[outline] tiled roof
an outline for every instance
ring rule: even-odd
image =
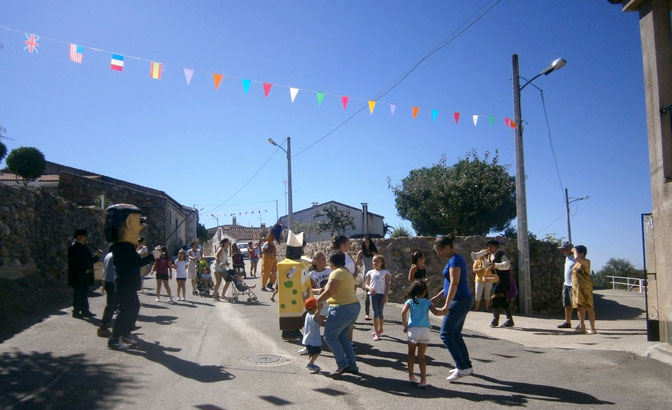
[[[247,227],[239,225],[223,225],[219,227],[221,227],[224,234],[225,234],[236,239],[252,239],[257,240],[261,238],[263,228],[259,227]],[[213,236],[216,232],[218,227],[207,229],[209,236]],[[267,230],[269,228],[264,228]]]
[[[58,182],[59,180],[59,175],[43,175],[39,178],[39,182]],[[17,179],[16,175],[11,173],[0,173],[0,181],[16,181]]]

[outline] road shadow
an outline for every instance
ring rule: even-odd
[[[109,408],[125,404],[115,394],[120,390],[136,389],[140,387],[122,367],[112,364],[104,364],[86,361],[84,353],[67,356],[54,356],[50,353],[34,352],[27,353],[16,351],[0,353],[0,386],[2,386],[0,397],[0,408],[7,409],[78,409]],[[114,396],[114,400],[109,399]]]
[[[211,383],[235,379],[234,375],[226,371],[223,366],[213,365],[204,365],[177,357],[167,353],[170,352],[176,353],[182,349],[162,346],[158,342],[152,343],[140,340],[138,344],[132,348],[125,351],[125,353],[143,358],[161,365],[176,374],[182,377],[187,378],[203,383]]]
[[[596,319],[599,321],[623,320],[639,318],[646,311],[640,308],[628,306],[606,297],[603,295],[595,293],[593,296],[596,315]],[[645,318],[642,318],[642,323],[645,323]]]
[[[139,314],[137,320],[141,322],[149,322],[156,323],[160,325],[169,325],[175,322],[178,318],[175,316],[160,315],[156,316],[148,316]]]

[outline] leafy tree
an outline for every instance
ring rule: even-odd
[[[0,161],[2,161],[7,153],[7,148],[0,140]]]
[[[621,258],[610,258],[602,269],[595,273],[593,280],[596,285],[604,285],[612,281],[606,277],[608,276],[616,276],[638,278],[644,278],[644,272],[635,268],[629,260]]]
[[[20,147],[11,151],[6,160],[7,167],[10,171],[23,179],[24,185],[27,185],[29,181],[34,180],[42,175],[44,171],[46,163],[44,155],[37,149],[33,147]]]
[[[349,211],[342,210],[334,205],[324,207],[313,215],[313,217],[316,221],[314,225],[315,232],[330,232],[330,235],[333,236],[338,233],[341,233],[349,229],[354,229],[355,227],[354,221]]]
[[[207,230],[205,226],[199,223],[197,225],[197,237],[200,241],[201,243],[205,243],[208,239],[208,235]]]
[[[410,232],[407,228],[402,225],[399,225],[393,229],[390,235],[391,238],[409,237],[412,236]]]
[[[445,155],[436,165],[413,170],[397,185],[393,185],[388,179],[388,186],[393,191],[398,212],[401,217],[410,221],[418,235],[434,235],[455,232],[460,235],[484,235],[493,230],[501,231],[507,228],[516,214],[515,189],[515,178],[508,173],[506,166],[500,165],[497,152],[491,160],[487,151],[481,160],[474,149],[452,166],[447,165]]]

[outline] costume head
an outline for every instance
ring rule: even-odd
[[[286,257],[289,259],[300,259],[303,253],[302,249],[304,245],[304,233],[296,234],[290,230],[288,232],[288,236],[286,252]]]
[[[146,219],[139,208],[130,204],[116,204],[106,208],[105,233],[105,237],[108,242],[122,242],[137,243],[140,232],[143,228],[143,223]]]
[[[272,234],[276,242],[280,243],[281,242],[283,226],[278,221],[270,230],[270,234]]]

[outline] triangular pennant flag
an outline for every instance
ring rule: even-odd
[[[506,127],[510,127],[510,120],[509,118],[505,118],[504,120],[506,125]]]
[[[224,75],[220,74],[213,73],[213,77],[215,88],[216,89],[218,89],[220,85],[223,76]]]
[[[460,113],[458,112],[454,112],[454,118],[456,125],[458,122],[460,117]]]
[[[242,79],[242,83],[245,94],[247,94],[249,90],[251,84],[251,80],[247,79]]]
[[[516,123],[512,120],[510,120],[510,127],[516,129],[517,129],[517,127]]]
[[[436,119],[438,115],[438,111],[437,109],[433,109],[432,112],[432,121],[436,121]]]
[[[184,74],[187,85],[188,87],[193,76],[194,71],[193,69],[185,68],[184,69]]]
[[[368,101],[370,112],[371,116],[372,115],[377,101],[371,100]]]
[[[324,99],[325,95],[323,92],[316,92],[317,103],[319,107],[321,105]]]
[[[479,116],[477,115],[473,115],[472,118],[474,125],[475,126],[477,126]]]
[[[153,79],[161,79],[162,71],[163,71],[163,67],[162,63],[155,62],[151,61],[153,62],[150,62],[150,77]]]
[[[412,109],[412,113],[413,119],[416,119],[417,116],[419,111],[419,107],[415,106]]]
[[[390,104],[391,117],[392,116],[393,116],[396,110],[397,105],[395,104]]]
[[[348,104],[349,98],[348,96],[342,96],[341,98],[344,111],[346,109]]]
[[[489,119],[490,125],[493,126],[495,125],[495,120],[494,116],[490,116]]]
[[[270,83],[263,83],[263,88],[265,97],[267,98],[269,94],[272,87],[272,84]]]
[[[299,91],[299,89],[297,88],[290,88],[290,95],[292,103],[294,102],[297,95]]]

